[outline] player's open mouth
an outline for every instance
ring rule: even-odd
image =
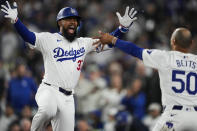
[[[70,26],[69,28],[68,26],[68,33],[69,33],[73,34],[75,31],[75,27],[74,26]]]

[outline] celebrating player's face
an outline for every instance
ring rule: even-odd
[[[59,24],[60,26],[60,31],[64,37],[68,40],[72,42],[75,38],[77,34],[77,29],[78,23],[76,18],[71,17],[69,18],[65,18],[67,19],[60,20]]]

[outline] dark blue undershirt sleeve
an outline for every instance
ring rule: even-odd
[[[115,47],[118,48],[124,52],[136,57],[142,60],[142,55],[144,48],[141,48],[130,42],[125,41],[118,39],[117,40],[115,44]]]
[[[19,34],[23,39],[25,41],[33,45],[35,45],[36,38],[35,33],[32,32],[28,30],[26,26],[18,19],[16,23],[14,25],[16,29]]]

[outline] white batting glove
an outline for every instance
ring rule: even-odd
[[[125,12],[124,16],[122,17],[119,12],[116,12],[116,14],[119,20],[120,25],[124,27],[125,28],[129,29],[134,21],[137,20],[137,16],[136,18],[135,16],[137,12],[137,10],[136,12],[134,8],[132,8],[129,12],[129,6],[127,6]]]
[[[11,8],[11,7],[8,1],[6,1],[7,5],[8,6],[2,5],[1,6],[2,8],[1,11],[7,14],[3,17],[11,19],[11,23],[16,23],[18,14],[17,7],[17,5],[15,1],[13,4],[14,8]]]

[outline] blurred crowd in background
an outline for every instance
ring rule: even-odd
[[[162,109],[161,104],[161,94],[159,84],[159,78],[156,70],[144,67],[143,62],[116,49],[99,53],[92,53],[87,56],[82,71],[79,82],[75,92],[76,110],[76,131],[151,131],[156,122],[159,118]],[[107,32],[111,32],[119,26],[119,22],[114,12],[119,11],[123,16],[126,6],[134,7],[138,12],[137,16],[138,20],[134,22],[128,33],[126,33],[122,39],[131,41],[141,47],[146,48],[155,48],[163,50],[170,50],[170,37],[173,30],[177,27],[188,27],[192,32],[194,40],[194,45],[191,52],[196,54],[197,30],[197,0],[15,0],[18,4],[18,16],[29,29],[35,32],[57,32],[56,16],[60,9],[66,6],[70,6],[77,9],[82,19],[79,36],[92,37],[98,35],[98,29]],[[37,106],[34,98],[35,94],[44,74],[44,70],[42,56],[38,51],[30,49],[16,32],[10,21],[4,18],[4,13],[0,12],[0,17],[0,108],[0,131],[30,131],[31,122],[32,118],[36,112]],[[50,123],[45,130],[52,131]],[[2,0],[0,4],[6,4]]]

